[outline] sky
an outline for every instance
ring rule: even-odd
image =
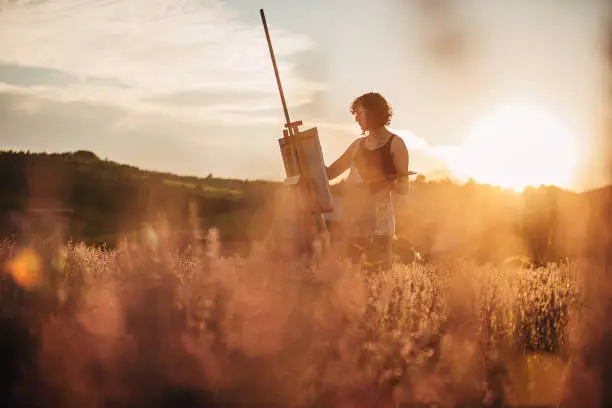
[[[407,142],[412,169],[431,177],[446,175],[520,187],[530,177],[580,190],[609,182],[604,153],[609,150],[603,127],[607,111],[605,62],[602,43],[608,2],[591,0],[464,0],[409,0],[309,0],[126,0],[0,0],[0,149],[60,152],[91,149],[99,157],[148,169],[186,175],[281,180],[285,177],[278,142],[285,121],[259,11],[264,9],[291,118],[304,121],[303,129],[317,127],[326,164],[331,164],[360,133],[349,111],[350,101],[364,92],[377,91],[386,97],[394,109],[391,128]],[[500,135],[505,149],[492,153]],[[508,176],[523,171],[522,178]],[[513,128],[517,121],[527,125]]]

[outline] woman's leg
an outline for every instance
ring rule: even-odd
[[[348,237],[345,241],[345,253],[348,258],[352,263],[357,264],[361,263],[361,258],[364,253],[367,254],[369,247],[368,239],[363,237]]]
[[[392,236],[375,236],[370,238],[362,237],[355,237],[346,239],[346,247],[345,251],[348,258],[354,263],[361,263],[361,256],[365,254],[365,267],[368,271],[373,272],[383,270],[389,270],[392,265]]]
[[[369,265],[373,270],[384,271],[391,269],[392,265],[392,258],[393,254],[392,249],[392,236],[375,236],[371,238],[371,243],[369,246],[367,256]]]

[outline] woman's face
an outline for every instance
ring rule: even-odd
[[[354,110],[354,113],[355,119],[363,131],[365,131],[369,130],[369,127],[367,119],[367,110],[360,105],[357,105]]]

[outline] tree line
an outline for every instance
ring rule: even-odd
[[[183,230],[187,234],[215,227],[220,231],[222,242],[229,244],[251,242],[265,237],[278,210],[275,195],[281,188],[281,183],[261,180],[255,181],[217,178],[211,175],[204,178],[149,171],[99,158],[93,152],[81,151],[58,154],[0,151],[0,235],[8,237],[27,231],[62,228],[62,234],[70,239],[113,246],[120,235],[140,231],[144,223],[151,222],[162,217],[175,230]],[[612,186],[584,193],[578,193],[552,186],[528,187],[521,193],[499,187],[469,182],[461,184],[447,180],[429,180],[420,175],[412,184],[410,195],[395,197],[397,225],[396,251],[401,255],[417,252],[427,258],[464,257],[484,262],[499,261],[517,255],[524,255],[539,263],[570,257],[595,255],[596,242],[604,238],[608,232],[604,225],[597,229],[597,216],[602,212]],[[332,193],[341,197],[343,185],[332,186]]]

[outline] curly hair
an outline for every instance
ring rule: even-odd
[[[354,99],[350,106],[350,111],[354,116],[357,106],[361,106],[368,111],[368,119],[372,121],[372,126],[378,126],[389,125],[393,112],[392,108],[385,98],[378,93],[370,92],[362,95]]]

